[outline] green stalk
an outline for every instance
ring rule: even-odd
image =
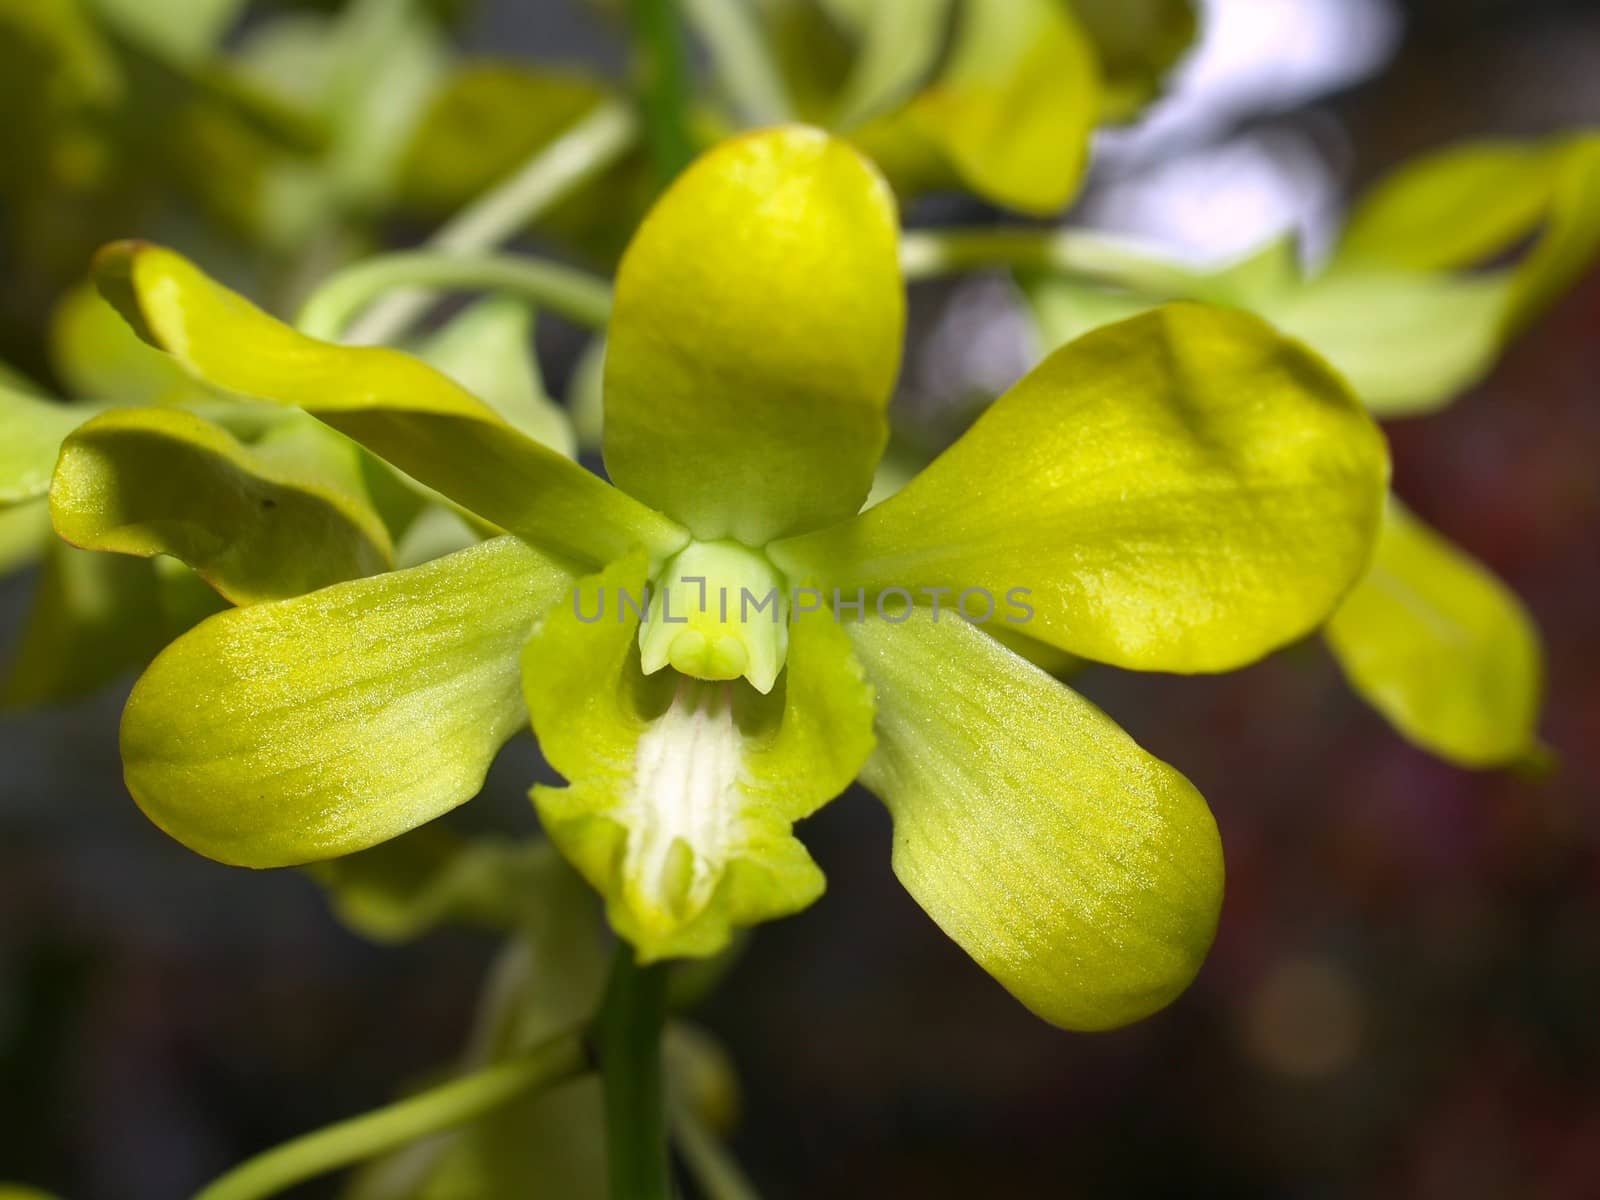
[[[199,1192],[193,1200],[260,1200],[304,1181],[410,1143],[416,1139],[456,1127],[519,1098],[564,1083],[591,1068],[581,1030],[558,1036],[512,1059],[456,1079],[380,1109],[300,1137],[243,1163]]]
[[[719,81],[746,124],[757,126],[776,124],[792,119],[792,105],[782,76],[773,60],[759,24],[760,16],[749,0],[684,0],[685,18],[708,48]]]
[[[425,248],[433,252],[464,255],[486,251],[505,242],[570,193],[614,164],[635,142],[639,128],[632,110],[619,100],[601,104],[560,137],[544,147],[505,180],[459,212],[430,238]],[[433,298],[428,292],[406,291],[383,299],[350,325],[347,334],[349,341],[371,344],[394,340],[424,314]]]
[[[665,186],[687,165],[694,153],[688,126],[689,80],[684,40],[678,19],[676,0],[629,0],[628,6],[634,34],[635,71],[646,140],[660,185]]]
[[[1153,294],[1185,295],[1194,287],[1194,274],[1127,240],[1082,231],[1051,229],[960,229],[909,231],[901,239],[901,266],[908,282],[979,270],[1002,268],[1079,276]]]
[[[607,989],[595,1026],[596,1052],[604,1084],[610,1187],[613,1200],[672,1200],[662,1059],[661,1037],[665,1019],[667,974],[664,965],[641,967],[635,961],[632,948],[623,942],[618,948]]]
[[[604,280],[581,270],[528,257],[499,254],[466,255],[432,252],[409,252],[381,256],[361,261],[331,276],[305,301],[296,323],[309,336],[335,341],[345,333],[352,317],[379,296],[401,289],[428,289],[427,294],[451,290],[494,291],[511,294],[584,325],[599,329],[606,325],[611,305],[611,289]]]

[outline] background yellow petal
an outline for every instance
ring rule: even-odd
[[[1543,662],[1536,628],[1515,595],[1484,568],[1391,500],[1371,571],[1345,601],[1326,628],[1328,642],[1352,686],[1409,740],[1460,765],[1478,767],[1509,764],[1534,752],[1543,681]]]
[[[79,547],[149,558],[163,553],[184,561],[234,604],[247,604],[299,595],[333,583],[373,574],[392,566],[392,550],[384,523],[364,501],[275,466],[217,426],[178,408],[113,409],[81,425],[65,441],[50,491],[52,520],[61,537]]]
[[[938,147],[964,185],[991,202],[1034,215],[1050,215],[1065,206],[1078,189],[1087,163],[1090,136],[1101,115],[1102,100],[1099,69],[1093,46],[1068,5],[1057,0],[1010,0],[1005,5],[969,0],[961,8],[949,61],[934,83],[913,101],[911,111],[923,136]]]

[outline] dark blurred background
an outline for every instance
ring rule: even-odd
[[[767,1197],[1131,1196],[1558,1198],[1600,1196],[1600,523],[1600,274],[1509,352],[1492,379],[1441,416],[1391,425],[1398,490],[1422,516],[1497,571],[1528,604],[1546,635],[1550,673],[1545,730],[1561,768],[1545,779],[1455,771],[1404,745],[1344,687],[1329,656],[1314,642],[1222,679],[1139,677],[1091,668],[1076,683],[1153,752],[1181,767],[1213,804],[1228,853],[1229,887],[1217,946],[1193,990],[1162,1015],[1116,1035],[1068,1036],[1031,1017],[941,935],[890,876],[888,817],[868,795],[851,792],[801,829],[830,882],[827,896],[801,917],[766,927],[698,1017],[730,1047],[746,1086],[734,1147]],[[265,1145],[374,1105],[459,1052],[493,943],[448,932],[399,949],[377,949],[343,930],[301,874],[237,872],[194,857],[146,823],[122,790],[114,732],[126,685],[85,705],[0,719],[0,1173],[86,1200],[169,1200]],[[1074,219],[1155,237],[1201,254],[1228,254],[1288,226],[1323,244],[1350,193],[1405,157],[1453,139],[1600,125],[1600,7],[1587,0],[1213,0],[1207,34],[1169,99],[1136,129],[1105,137],[1096,176]],[[905,404],[935,411],[955,387],[1001,386],[1024,365],[1003,289],[981,280],[917,299],[919,341],[907,363]],[[617,68],[622,57],[603,26],[573,3],[486,2],[468,33],[477,50]],[[469,822],[524,832],[535,823],[524,793],[538,757],[526,740],[507,750]],[[26,574],[0,582],[0,628],[11,638],[33,582]],[[551,375],[561,379],[579,342],[550,334]]]

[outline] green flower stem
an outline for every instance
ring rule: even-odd
[[[358,340],[352,318],[378,296],[400,289],[498,291],[514,295],[587,326],[603,328],[611,308],[611,291],[605,281],[585,271],[524,256],[417,251],[374,257],[353,265],[327,279],[303,305],[296,324],[306,334],[326,340]]]
[[[908,282],[979,270],[1001,268],[1068,274],[1121,285],[1149,295],[1182,294],[1193,286],[1193,274],[1157,257],[1154,253],[1131,242],[1089,232],[1054,229],[959,229],[908,231],[901,238],[901,266]]]
[[[556,1086],[581,1074],[591,1067],[582,1031],[573,1031],[555,1037],[516,1057],[454,1080],[385,1107],[298,1138],[250,1160],[212,1183],[195,1196],[195,1200],[259,1200],[309,1179],[465,1123],[528,1094]]]
[[[693,143],[688,129],[689,79],[684,40],[678,19],[677,0],[629,0],[628,6],[635,39],[635,68],[640,104],[644,114],[644,132],[660,184],[665,187],[693,158]]]
[[[632,109],[620,100],[601,104],[559,138],[535,154],[524,165],[440,227],[426,246],[431,251],[463,255],[486,251],[505,242],[571,192],[609,167],[633,146],[638,135],[638,121]],[[392,341],[423,315],[434,297],[424,291],[406,291],[383,299],[349,326],[348,340],[368,344]]]
[[[784,81],[769,52],[768,45],[758,25],[755,8],[745,0],[684,0],[685,17],[709,50],[721,83],[748,125],[758,126],[782,123],[792,118],[793,110]]]
[[[611,1195],[617,1200],[672,1200],[661,1045],[666,1009],[667,971],[664,965],[638,966],[631,946],[622,942],[618,947],[606,993],[595,1027],[596,1050],[604,1085]]]

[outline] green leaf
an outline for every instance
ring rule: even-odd
[[[788,666],[774,691],[765,698],[740,682],[706,683],[664,671],[646,678],[638,667],[638,611],[619,602],[621,591],[638,598],[646,581],[644,562],[635,556],[579,583],[571,604],[553,608],[524,651],[524,678],[533,726],[547,760],[570,782],[566,788],[535,787],[533,795],[546,832],[605,899],[611,923],[645,961],[677,956],[705,957],[725,948],[736,928],[798,912],[822,894],[824,878],[790,828],[846,788],[872,747],[872,698],[841,630],[824,612],[800,619],[791,629]]]
[[[604,441],[606,466],[619,486],[686,524],[701,541],[731,536],[754,547],[783,533],[825,524],[859,508],[887,439],[885,410],[899,364],[904,315],[894,201],[875,171],[849,146],[813,129],[791,125],[727,140],[692,164],[667,191],[638,231],[621,264],[606,351]]]
[[[490,296],[465,309],[418,349],[419,356],[486,402],[521,432],[568,457],[576,457],[576,441],[571,422],[546,394],[533,350],[534,312],[528,305],[512,297]]]
[[[106,248],[96,260],[97,281],[102,291],[144,339],[172,354],[186,369],[213,387],[306,410],[416,479],[485,519],[539,545],[582,562],[605,562],[641,543],[660,555],[670,553],[685,541],[683,530],[557,453],[523,435],[482,402],[413,356],[384,348],[342,346],[305,337],[212,280],[178,254],[146,244],[124,242]]]
[[[835,588],[908,589],[922,605],[940,588],[947,610],[965,589],[983,589],[1002,620],[1022,617],[1014,590],[1033,611],[1018,631],[1082,657],[1136,669],[1200,672],[1235,668],[1309,632],[1322,622],[1366,567],[1381,514],[1388,464],[1383,438],[1342,383],[1321,361],[1252,316],[1229,310],[1175,304],[1092,333],[1055,353],[994,404],[961,439],[896,495],[839,526],[772,545],[767,554],[793,578],[813,575]]]
[[[884,800],[894,820],[893,867],[898,878],[948,935],[1030,1009],[1052,1023],[1077,1031],[1111,1029],[1145,1017],[1170,1003],[1192,981],[1213,939],[1222,898],[1223,862],[1218,831],[1202,797],[1180,773],[1146,753],[1097,708],[950,613],[938,618],[919,608],[902,625],[875,618],[845,626],[878,692],[878,749],[863,773],[863,782]]]
[[[1338,267],[1290,291],[1261,311],[1282,331],[1307,343],[1339,369],[1370,411],[1382,419],[1437,411],[1484,377],[1497,361],[1501,348],[1501,328],[1509,284],[1503,276],[1462,276]]]
[[[1372,569],[1332,618],[1325,633],[1351,685],[1409,740],[1462,766],[1484,767],[1510,764],[1534,752],[1543,678],[1542,656],[1535,626],[1515,596],[1481,566],[1408,513],[1398,501],[1391,499]]]
[[[430,820],[475,795],[496,752],[523,721],[516,656],[538,613],[566,593],[571,576],[555,562],[515,538],[499,538],[419,567],[338,585],[294,599],[236,609],[211,618],[164,650],[134,687],[121,727],[127,787],[152,821],[192,849],[223,862],[255,868],[298,864],[364,849]]]
[[[1104,81],[1102,120],[1127,121],[1160,93],[1166,74],[1192,46],[1198,31],[1198,16],[1194,0],[1071,0],[1071,6],[1093,43]]]
[[[204,390],[168,356],[141,341],[129,328],[124,319],[89,285],[74,288],[61,299],[52,316],[49,349],[54,369],[73,398],[117,405],[176,404],[205,398]]]
[[[1487,140],[1456,146],[1410,161],[1365,194],[1351,213],[1337,251],[1341,261],[1398,269],[1433,271],[1467,267],[1515,243],[1538,225],[1549,203],[1555,160],[1548,146]]]
[[[894,163],[917,161],[917,149],[895,143],[919,139],[938,154],[964,186],[990,202],[1036,216],[1052,215],[1065,206],[1077,191],[1087,165],[1090,136],[1103,107],[1099,74],[1092,45],[1067,5],[1059,0],[1016,0],[1004,5],[967,0],[960,11],[954,42],[945,68],[929,87],[916,97],[900,119],[892,115],[881,125],[861,131],[862,144],[900,182]],[[934,182],[912,178],[909,186],[918,191]]]
[[[392,549],[381,519],[365,503],[272,467],[222,429],[181,409],[140,408],[111,410],[81,425],[64,443],[50,492],[51,514],[58,535],[75,546],[148,558],[165,554],[185,562],[231,603],[243,605],[296,596],[338,582],[374,574],[392,566]]]
[[[59,404],[32,394],[0,385],[0,504],[12,504],[44,496],[63,441],[93,410],[84,407]]]

